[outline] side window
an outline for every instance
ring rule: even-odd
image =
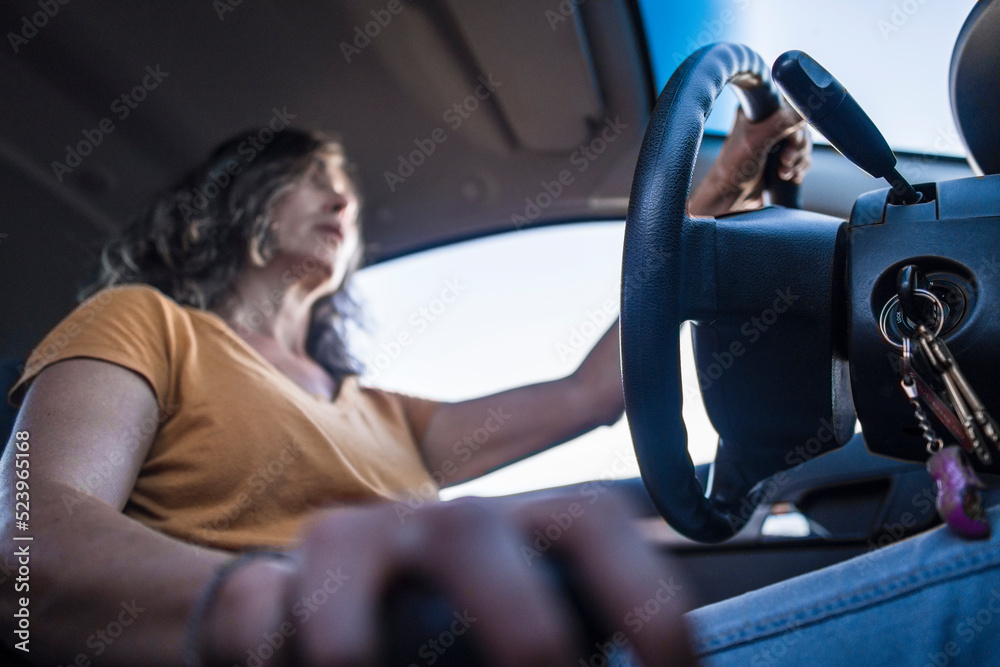
[[[392,260],[358,272],[354,284],[369,331],[351,330],[351,345],[367,367],[361,381],[366,384],[447,401],[464,400],[531,383],[562,377],[572,372],[618,316],[623,230],[623,222],[569,224],[497,235]],[[625,418],[611,427],[603,427],[567,443],[476,480],[442,491],[442,499],[466,495],[499,495],[599,479],[634,477],[639,472]],[[693,459],[698,463],[714,458],[716,436],[703,412],[687,341],[685,380],[685,411]]]

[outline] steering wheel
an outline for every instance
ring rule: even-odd
[[[854,420],[844,342],[834,331],[845,331],[842,287],[845,222],[822,215],[777,206],[717,219],[687,217],[686,204],[706,119],[723,87],[731,82],[751,123],[762,120],[779,108],[781,98],[761,57],[745,46],[722,43],[701,48],[682,63],[661,93],[645,135],[635,173],[626,223],[621,299],[621,352],[626,411],[644,483],[659,511],[676,531],[701,542],[719,542],[736,534],[768,492],[758,484],[780,470],[844,444],[852,436]],[[679,326],[686,320],[695,321],[695,344],[703,396],[721,439],[707,492],[698,480],[686,448],[679,360]]]

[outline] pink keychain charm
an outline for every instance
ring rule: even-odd
[[[990,537],[990,525],[983,510],[981,491],[987,487],[978,477],[970,465],[964,451],[959,447],[952,444],[933,453],[927,464],[928,471],[936,481],[937,493],[936,507],[940,516],[954,532],[967,539],[981,539]]]
[[[920,404],[918,389],[914,374],[908,370],[901,383],[901,387],[914,408],[915,416],[922,431],[930,457],[927,463],[927,470],[936,482],[937,490],[936,508],[939,514],[953,532],[966,539],[982,539],[990,536],[990,528],[982,504],[981,491],[987,487],[973,471],[963,450],[956,445],[946,446],[936,434]]]

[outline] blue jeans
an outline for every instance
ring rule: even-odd
[[[992,539],[972,542],[961,539],[943,526],[930,532],[817,571],[693,611],[688,616],[696,649],[705,667],[787,665],[915,666],[1000,665],[1000,506],[988,511],[992,527]]]

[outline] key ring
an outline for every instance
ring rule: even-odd
[[[893,307],[898,303],[899,299],[898,295],[893,295],[883,308],[879,318],[879,332],[884,341],[885,341],[897,349],[904,350],[904,344],[895,342],[889,335],[888,328],[888,320]],[[934,335],[938,337],[943,329],[945,315],[945,311],[944,306],[938,297],[928,290],[920,288],[916,288],[914,293],[932,301],[937,313],[937,323]]]

